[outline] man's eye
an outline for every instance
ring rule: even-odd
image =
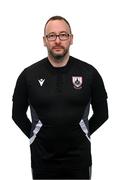
[[[55,37],[55,35],[53,34],[48,35],[49,38]]]
[[[68,35],[66,34],[60,34],[62,37],[66,37]]]

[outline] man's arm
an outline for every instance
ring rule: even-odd
[[[13,101],[12,114],[12,118],[17,125],[29,139],[30,136],[31,126],[31,122],[28,118],[26,113],[28,108],[28,97],[27,86],[25,77],[24,73],[26,72],[23,71],[18,78],[15,88],[13,96]]]
[[[93,114],[91,118],[89,120],[89,129],[90,135],[94,133],[108,118],[108,109],[107,100],[105,100],[107,99],[103,100],[99,102],[92,104]]]
[[[105,89],[104,83],[101,76],[100,75],[96,69],[94,69],[92,85],[91,88],[92,86],[91,93],[91,102],[93,113],[92,117],[89,120],[89,128],[90,134],[94,133],[108,118],[108,110],[107,97],[107,93]]]

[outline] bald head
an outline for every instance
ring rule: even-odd
[[[65,27],[66,25],[66,28],[71,35],[71,28],[69,23],[66,19],[61,16],[54,16],[49,19],[48,20],[45,25],[44,30],[44,35],[46,35],[46,33],[48,26],[52,23],[50,22],[54,23],[54,21],[62,21],[64,25]]]

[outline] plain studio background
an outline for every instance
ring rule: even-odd
[[[119,82],[120,72],[119,68],[120,54],[120,13],[119,0],[90,0],[68,1],[63,0],[59,1],[53,0],[50,1],[46,0],[43,1],[39,0],[23,0],[19,1],[13,0],[5,0],[0,2],[0,111],[0,115],[1,119],[0,124],[0,179],[7,180],[7,179],[18,180],[24,179],[28,180],[32,179],[31,174],[30,159],[29,140],[19,129],[12,120],[12,96],[16,81],[18,76],[24,68],[40,60],[47,55],[47,51],[43,46],[42,38],[44,25],[48,18],[54,15],[61,15],[68,19],[71,25],[74,36],[74,43],[71,47],[71,55],[72,55],[91,64],[98,69],[103,78],[108,95],[109,111],[109,120],[97,131],[91,136],[92,147],[93,167],[92,180],[103,180],[107,179],[111,180],[116,179],[120,179],[119,167],[120,157],[120,143],[119,139],[120,133],[119,105],[120,97],[120,86]]]

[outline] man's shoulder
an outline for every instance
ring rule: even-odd
[[[87,62],[80,59],[76,58],[72,56],[70,56],[71,60],[72,60],[76,67],[81,68],[86,70],[90,70],[93,71],[97,69],[91,64]]]
[[[26,76],[31,77],[33,73],[34,74],[37,74],[39,72],[44,72],[45,63],[47,59],[48,58],[43,58],[45,59],[42,59],[30,65],[23,69],[23,70],[20,75],[21,76]]]
[[[43,59],[38,61],[25,68],[25,70],[29,71],[40,68],[40,67],[44,66],[45,63],[47,58],[45,58]]]

